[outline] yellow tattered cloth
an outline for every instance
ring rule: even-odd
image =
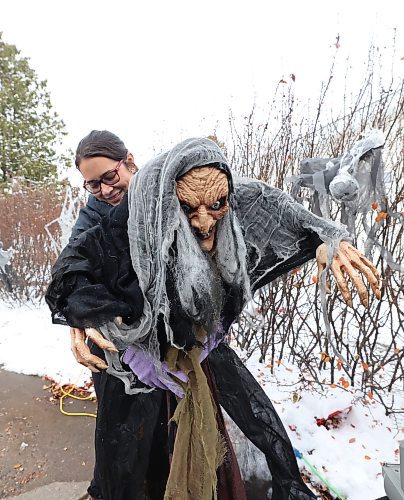
[[[166,500],[217,500],[217,470],[224,460],[226,449],[223,438],[218,430],[216,418],[216,407],[211,394],[206,377],[202,369],[199,359],[202,347],[195,347],[190,351],[185,353],[171,346],[167,355],[166,359],[171,370],[181,370],[187,375],[189,380],[187,384],[183,384],[186,396],[179,402],[172,419],[177,425],[177,429],[169,477],[164,498]],[[199,335],[199,340],[206,337],[204,333]]]

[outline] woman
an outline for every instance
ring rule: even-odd
[[[112,207],[118,205],[127,191],[132,177],[138,170],[132,153],[128,151],[123,141],[116,135],[106,130],[102,131],[94,130],[81,140],[77,147],[75,161],[76,167],[84,178],[83,186],[90,194],[87,204],[81,210],[78,218],[72,230],[70,244],[83,232],[99,224],[103,216],[107,215]],[[87,345],[85,341],[86,335],[84,329],[70,328],[72,351],[77,361],[91,370],[96,394],[98,400],[99,390],[103,377],[107,376],[106,372],[99,372],[107,368],[103,349],[107,346],[101,339],[95,338]],[[94,498],[102,498],[98,479],[97,465],[95,465],[94,477],[87,492]]]

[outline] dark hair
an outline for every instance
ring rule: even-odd
[[[93,130],[93,131],[81,140],[78,145],[76,152],[75,163],[78,169],[80,163],[83,158],[88,158],[100,156],[109,158],[115,160],[126,160],[128,150],[122,140],[114,134],[106,130],[102,131]]]

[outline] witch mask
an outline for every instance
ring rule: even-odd
[[[222,219],[229,209],[228,196],[229,198],[229,188],[227,175],[221,170],[212,166],[195,167],[189,171],[177,180],[177,186],[176,191],[181,207],[187,216],[196,237],[202,250],[206,252],[210,252],[214,248],[217,222]]]

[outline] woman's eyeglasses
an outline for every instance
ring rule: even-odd
[[[113,185],[120,181],[120,177],[118,171],[121,165],[124,160],[121,159],[115,168],[104,173],[100,178],[96,180],[84,181],[83,186],[86,190],[92,194],[98,194],[101,190],[101,183],[107,185]]]

